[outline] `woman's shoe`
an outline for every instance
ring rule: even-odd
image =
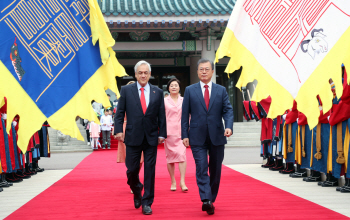
[[[170,190],[172,191],[176,191],[176,182],[175,184],[171,184],[171,186]]]
[[[181,189],[183,192],[187,192],[188,190],[187,186],[184,184],[185,185],[180,184]]]

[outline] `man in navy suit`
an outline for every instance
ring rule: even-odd
[[[128,183],[134,194],[134,206],[138,209],[142,204],[142,210],[143,214],[148,215],[152,214],[151,206],[154,199],[155,169],[157,153],[157,145],[163,142],[167,135],[163,91],[157,87],[152,85],[148,82],[151,76],[151,69],[150,64],[145,61],[139,61],[135,66],[135,76],[138,82],[122,87],[115,117],[115,127],[114,134],[116,139],[125,142],[126,148],[126,157],[125,161],[127,169],[127,173]],[[140,159],[143,151],[144,157],[144,193],[142,197],[142,193],[143,186],[139,179]],[[123,126],[125,113],[127,117],[127,123],[125,131],[125,138],[123,132]]]
[[[182,109],[182,117],[181,121],[182,129],[182,138],[185,146],[191,145],[192,152],[196,165],[196,175],[197,183],[202,204],[202,211],[206,211],[210,215],[214,214],[215,208],[213,204],[217,196],[220,182],[222,162],[224,157],[224,146],[227,142],[226,137],[232,136],[233,120],[233,109],[229,101],[227,92],[225,88],[212,82],[211,80],[214,70],[214,65],[212,61],[205,59],[199,59],[197,66],[197,71],[200,82],[187,87],[184,94]],[[222,121],[222,117],[225,122],[225,130]],[[208,160],[208,153],[209,155],[209,163]],[[208,166],[209,168],[209,176],[208,173]]]

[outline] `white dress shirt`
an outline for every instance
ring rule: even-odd
[[[144,92],[146,103],[147,108],[149,104],[150,94],[150,86],[148,82],[144,88],[143,86],[144,90]],[[139,97],[141,97],[141,90],[139,90],[143,87],[138,83],[140,82],[137,82],[137,85]],[[159,138],[166,139],[163,137],[159,136]]]
[[[203,86],[208,85],[209,95],[209,99],[211,96],[212,82],[211,80],[208,84],[204,84],[201,80],[200,83],[200,84],[202,91],[203,96],[204,98],[205,91],[205,87]]]
[[[150,92],[150,86],[148,82],[144,88],[143,86],[144,90],[144,92],[146,103],[147,108],[149,104]],[[137,85],[139,97],[141,97],[141,90],[139,90],[143,87],[138,83],[140,82],[137,82]]]

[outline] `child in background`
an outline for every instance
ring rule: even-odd
[[[97,150],[98,148],[98,139],[100,136],[100,134],[101,130],[100,125],[96,124],[93,120],[90,124],[89,129],[91,141],[91,147],[93,150]]]
[[[85,126],[84,127],[86,131],[87,139],[87,145],[90,145],[90,122],[86,119],[84,119],[84,124]]]
[[[112,110],[110,108],[109,113],[109,115],[112,119],[111,134],[112,136],[114,132],[114,115]]]
[[[103,147],[102,149],[105,149],[107,144],[108,149],[110,149],[110,136],[113,123],[112,117],[109,114],[109,110],[107,109],[106,108],[103,116],[102,116],[100,120],[102,133],[103,141],[102,143]]]

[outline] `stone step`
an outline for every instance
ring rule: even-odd
[[[66,150],[81,149],[87,149],[91,150],[91,146],[85,145],[72,145],[68,144],[70,145],[60,146],[52,146],[51,149],[54,150]]]
[[[253,127],[253,128],[242,127],[242,128],[233,127],[233,133],[259,133],[259,134],[261,133],[261,129],[260,127],[258,128]]]
[[[228,140],[226,145],[224,146],[227,147],[257,147],[261,145],[260,139],[261,129],[261,122],[251,121],[249,122],[235,122],[233,128],[233,133],[231,137],[226,140]]]
[[[260,141],[252,140],[248,140],[244,141],[229,141],[228,140],[227,145],[232,146],[253,146],[258,147],[256,146],[261,146],[261,142]]]
[[[257,137],[260,138],[260,132],[258,133],[255,132],[254,134],[253,132],[245,133],[233,132],[232,136],[229,138],[234,137],[240,137],[253,138]]]
[[[258,146],[254,145],[235,145],[227,144],[226,143],[225,148],[255,148]]]
[[[62,145],[64,146],[56,145],[58,144],[57,135],[57,130],[51,129],[53,128],[48,128],[49,135],[50,137],[51,151],[54,152],[90,152],[92,151],[91,147],[87,145],[86,135],[86,131],[80,121],[77,121],[77,125],[82,136],[83,136],[84,140],[84,141],[77,140],[76,138],[69,138],[69,140],[66,145]]]
[[[49,152],[54,153],[63,153],[78,152],[92,152],[92,149],[71,149],[67,150],[52,150]]]
[[[260,141],[260,136],[255,136],[247,138],[248,137],[232,137],[232,136],[226,141]]]
[[[234,125],[233,128],[261,128],[261,124],[258,124],[253,126],[249,125],[250,126],[242,125]]]
[[[236,127],[259,127],[261,126],[261,122],[256,122],[252,123],[246,122],[235,122],[233,126]]]
[[[85,141],[81,141],[74,138],[70,138],[70,141],[69,142],[73,144],[78,145],[86,144],[85,138],[86,139],[85,137],[84,140]],[[57,137],[54,137],[50,136],[50,144],[57,143]]]

